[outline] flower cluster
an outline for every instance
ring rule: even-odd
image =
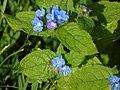
[[[47,28],[54,30],[56,27],[57,29],[57,22],[58,24],[63,22],[69,19],[69,17],[70,16],[66,15],[66,11],[62,10],[59,10],[59,7],[57,5],[51,8],[50,9],[50,14],[47,14],[46,16],[48,20],[47,23]]]
[[[43,27],[43,21],[41,20],[42,16],[43,18],[45,14],[45,10],[42,8],[40,11],[39,8],[36,12],[36,16],[35,16],[33,21],[32,22],[32,23],[34,26],[33,30],[36,31],[40,31],[38,32],[42,31]]]
[[[69,73],[72,72],[69,67],[70,66],[65,65],[65,62],[63,58],[62,59],[62,55],[59,55],[59,56],[52,59],[53,66],[56,68],[59,68],[59,72],[65,76]]]
[[[87,12],[88,10],[88,9],[84,4],[80,4],[81,9],[82,7],[83,12]]]
[[[80,4],[80,10],[81,8],[79,15],[81,16],[86,15],[84,16],[89,16],[89,11],[87,7],[83,4]]]
[[[53,30],[58,27],[57,26],[57,25],[64,22],[65,21],[69,19],[69,17],[70,16],[66,15],[66,11],[62,10],[59,10],[59,8],[57,5],[51,8],[50,9],[50,13],[46,15],[47,20],[48,18],[47,23],[47,28]],[[42,31],[43,27],[43,21],[41,20],[45,15],[45,10],[42,8],[40,11],[39,8],[36,12],[36,16],[35,16],[33,21],[32,22],[32,23],[34,26],[33,30],[36,31],[40,31],[38,32]]]
[[[111,87],[112,90],[120,90],[120,82],[119,84],[120,78],[116,76],[112,76],[108,79],[111,84],[112,84]]]

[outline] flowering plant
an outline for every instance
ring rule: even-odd
[[[18,12],[15,17],[5,14],[3,15],[8,24],[11,28],[11,29],[24,34],[20,34],[22,38],[26,36],[25,40],[19,39],[22,40],[21,43],[15,45],[21,45],[22,41],[25,44],[20,47],[20,55],[16,56],[18,60],[17,72],[18,72],[20,76],[19,81],[19,85],[23,88],[20,90],[24,90],[25,88],[29,88],[29,83],[32,90],[91,90],[120,90],[120,80],[118,71],[119,65],[119,53],[120,45],[118,45],[120,37],[119,32],[120,8],[120,3],[116,2],[102,1],[94,2],[91,0],[36,0],[36,4],[40,7],[38,9],[37,5],[34,10],[28,11]],[[5,64],[6,58],[0,65],[1,66]],[[3,49],[0,53],[4,51]],[[111,62],[116,61],[113,63]]]

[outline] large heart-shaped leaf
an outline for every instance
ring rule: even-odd
[[[42,50],[38,51],[35,51],[29,54],[21,60],[19,68],[20,72],[27,76],[29,78],[35,80],[42,80],[40,79],[45,80],[53,76],[54,75],[52,71],[51,69],[50,71],[50,59],[51,61],[53,57],[54,59],[55,55],[54,52],[53,52],[49,50]]]
[[[94,44],[92,39],[88,32],[84,30],[81,30],[79,29],[77,24],[75,23],[70,23],[60,28],[58,29],[60,30],[56,30],[56,32],[57,36],[61,43],[67,47],[68,49],[76,51],[80,53],[84,53],[83,52],[87,55],[89,55],[97,53],[97,50],[95,44]]]
[[[58,81],[57,86],[58,90],[109,90],[110,88],[110,84],[108,80],[108,78],[112,75],[113,75],[112,69],[99,65],[86,65],[88,66],[84,66],[81,68],[76,69],[74,70],[73,68],[73,72],[68,75],[68,76],[60,78]]]

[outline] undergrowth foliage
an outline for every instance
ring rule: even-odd
[[[41,48],[32,51],[23,58],[20,62],[18,68],[19,73],[21,73],[25,79],[24,84],[25,86],[25,81],[32,84],[31,89],[33,90],[37,90],[37,88],[41,89],[52,90],[54,89],[59,90],[111,90],[109,89],[116,90],[120,90],[119,76],[117,68],[115,67],[112,68],[108,67],[110,58],[109,54],[110,50],[105,48],[120,39],[120,28],[119,24],[120,16],[120,3],[118,2],[101,1],[97,2],[93,2],[90,0],[82,0],[78,1],[74,0],[36,0],[36,2],[39,7],[36,11],[26,11],[18,12],[15,17],[11,16],[7,14],[3,14],[9,26],[15,31],[22,31],[28,35],[31,36],[31,35],[36,36],[43,38],[52,37],[60,43],[55,47],[58,49],[53,51],[50,47],[41,49]],[[51,38],[47,38],[48,41]],[[3,62],[1,66],[5,63]],[[116,76],[114,75],[118,75],[118,77]],[[25,88],[26,87],[20,87]],[[1,55],[1,50],[0,53]]]

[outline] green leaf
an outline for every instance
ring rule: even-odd
[[[85,30],[90,33],[91,33],[94,28],[95,25],[93,20],[89,17],[79,16],[78,19],[78,23],[79,27],[81,30]]]
[[[115,30],[116,29],[118,24],[118,20],[114,20],[114,21],[109,22],[111,23],[107,23],[106,27],[105,25],[105,29],[106,29],[112,33],[113,34]]]
[[[83,65],[102,65],[102,63],[100,61],[95,55],[87,56],[83,53],[79,53],[71,50],[69,54],[68,52],[65,56],[66,61],[67,59],[67,63],[65,63],[71,65],[71,67],[79,67]]]
[[[73,0],[61,0],[60,9],[67,10],[75,11],[74,10],[73,3]]]
[[[83,4],[88,5],[93,3],[93,1],[91,0],[80,0],[80,4]]]
[[[96,14],[100,22],[104,23],[111,22],[115,20],[119,20],[120,18],[120,8],[119,10],[120,6],[120,3],[116,2],[102,1],[98,3],[94,3],[88,7],[92,10],[91,14],[92,16],[96,16]]]
[[[29,54],[21,60],[19,68],[20,72],[27,76],[29,78],[35,80],[45,80],[53,76],[54,74],[55,73],[51,71],[53,70],[49,70],[50,66],[49,60],[50,61],[54,56],[55,58],[55,56],[54,52],[53,52],[49,50],[42,50],[40,51],[35,51]]]
[[[69,10],[74,11],[73,0],[68,0],[67,5],[67,10]]]
[[[24,85],[23,87],[24,84],[23,84],[21,75],[19,75],[18,78],[18,86],[19,90],[23,89]]]
[[[92,58],[87,59],[87,57],[84,61],[87,63],[84,65],[102,65],[102,64],[99,59],[95,56],[93,57],[92,55]],[[83,61],[83,63],[84,63],[84,62]]]
[[[35,16],[35,12],[33,11],[22,11],[24,12],[19,12],[16,14],[16,18],[20,19],[21,21],[26,23],[30,25],[33,25],[31,23]]]
[[[10,27],[15,30],[21,30],[30,35],[41,36],[48,36],[56,34],[55,33],[55,31],[54,30],[50,31],[46,30],[44,32],[44,30],[40,32],[35,32],[33,29],[34,25],[33,27],[32,22],[33,18],[34,20],[35,12],[31,12],[33,11],[29,12],[21,12],[17,13],[16,17],[13,17],[9,15],[6,15],[5,17]]]
[[[70,53],[66,54],[65,57],[67,61],[67,63],[71,65],[73,67],[77,67],[84,61],[85,55],[83,53],[79,53],[71,50]]]
[[[54,0],[36,0],[37,5],[41,8],[45,8],[47,10],[47,14],[49,12],[51,7],[53,6],[60,5],[61,1],[62,0],[56,0],[58,1]],[[53,4],[53,2],[54,2],[54,3]]]
[[[32,88],[31,86],[32,89],[30,90],[37,90],[38,86],[38,82],[34,82],[33,84],[32,82]]]
[[[18,19],[18,18],[8,15],[5,15],[5,17],[10,27],[15,30],[24,30],[22,29],[25,25],[26,27],[26,24]],[[29,27],[28,25],[27,27]]]
[[[57,83],[57,87],[60,88],[57,90],[105,90],[103,89],[109,90],[110,88],[110,84],[108,80],[108,78],[112,75],[113,75],[112,69],[99,65],[87,65],[89,66],[84,66],[81,68],[71,70],[74,71],[68,75],[68,76],[60,78]]]
[[[73,11],[74,10],[73,5],[73,1],[71,0],[40,0],[42,1],[36,0],[37,3],[40,8],[45,8],[47,10],[47,14],[50,10],[50,8],[57,5],[60,6],[60,9],[68,10],[72,10]]]
[[[66,54],[67,53],[64,49],[63,45],[61,43],[57,49],[57,55],[62,54]]]
[[[107,65],[109,61],[109,57],[108,54],[102,54],[100,55],[102,59],[102,62],[105,64],[103,65]]]
[[[84,53],[83,52],[87,55],[89,55],[97,53],[97,50],[95,44],[94,44],[92,39],[88,32],[84,31],[86,30],[81,30],[79,29],[77,24],[75,23],[70,23],[60,28],[58,29],[60,30],[56,30],[57,37],[63,45],[67,47],[68,49],[76,51],[80,53]]]
[[[10,39],[10,43],[12,44],[16,43],[16,42],[20,36],[21,32],[20,31],[14,32],[12,31],[14,30],[10,30],[11,35],[12,37]]]

